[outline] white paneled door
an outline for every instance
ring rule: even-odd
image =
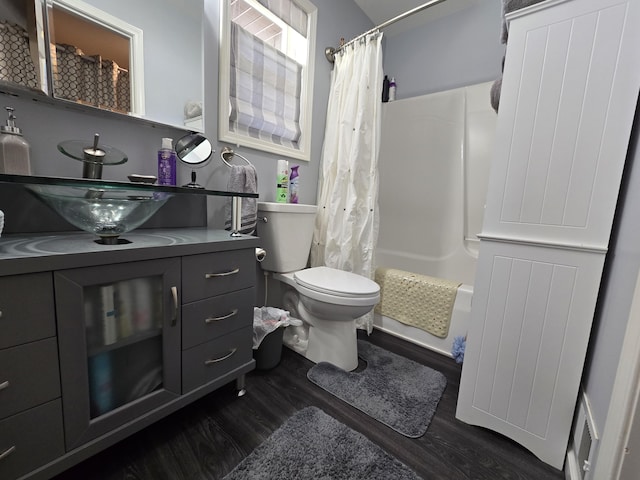
[[[636,0],[549,0],[509,15],[509,37],[498,120],[495,157],[492,163],[468,337],[456,416],[464,421],[496,430],[523,444],[544,461],[560,469],[563,465],[619,190],[640,83],[639,29],[640,5]]]

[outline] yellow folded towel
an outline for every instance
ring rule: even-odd
[[[381,301],[376,307],[376,312],[405,324],[419,328],[444,339],[448,334],[452,310],[460,283],[394,269],[384,268],[377,268],[374,281],[379,284],[381,291]]]

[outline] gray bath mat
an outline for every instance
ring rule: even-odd
[[[363,435],[346,426],[316,407],[308,407],[301,410],[291,417],[262,444],[257,448],[227,475],[223,480],[282,479],[308,479],[355,480],[359,479],[402,480],[420,480],[419,476],[408,467],[369,440]]]
[[[446,385],[446,378],[442,373],[390,352],[362,340],[358,340],[358,356],[367,362],[366,368],[359,372],[347,372],[327,362],[320,362],[309,370],[307,374],[308,379],[317,385],[370,416],[409,438],[418,438],[426,432]]]

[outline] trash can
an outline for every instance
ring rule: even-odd
[[[280,362],[283,342],[284,328],[290,325],[302,325],[302,321],[289,316],[289,312],[275,307],[254,307],[253,331],[253,356],[256,362],[256,368],[263,370],[274,368]]]
[[[265,336],[258,348],[253,350],[253,357],[256,362],[256,369],[263,370],[271,369],[277,366],[281,359],[283,340],[284,327],[279,327]]]

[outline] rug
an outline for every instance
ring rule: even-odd
[[[228,474],[223,480],[282,479],[344,480],[371,479],[417,480],[421,478],[408,467],[362,435],[343,424],[316,407],[308,407],[301,410],[291,417],[277,430]]]
[[[405,324],[421,329],[440,338],[447,338],[457,292],[460,283],[447,280],[390,268],[377,268],[375,272],[375,281],[380,287],[380,301],[375,308],[376,312]]]
[[[446,378],[442,373],[398,355],[394,354],[363,340],[358,340],[358,356],[367,363],[366,368],[358,372],[347,372],[327,362],[320,362],[309,370],[307,374],[308,379],[317,385],[382,423],[410,438],[418,438],[426,432],[446,385]]]

